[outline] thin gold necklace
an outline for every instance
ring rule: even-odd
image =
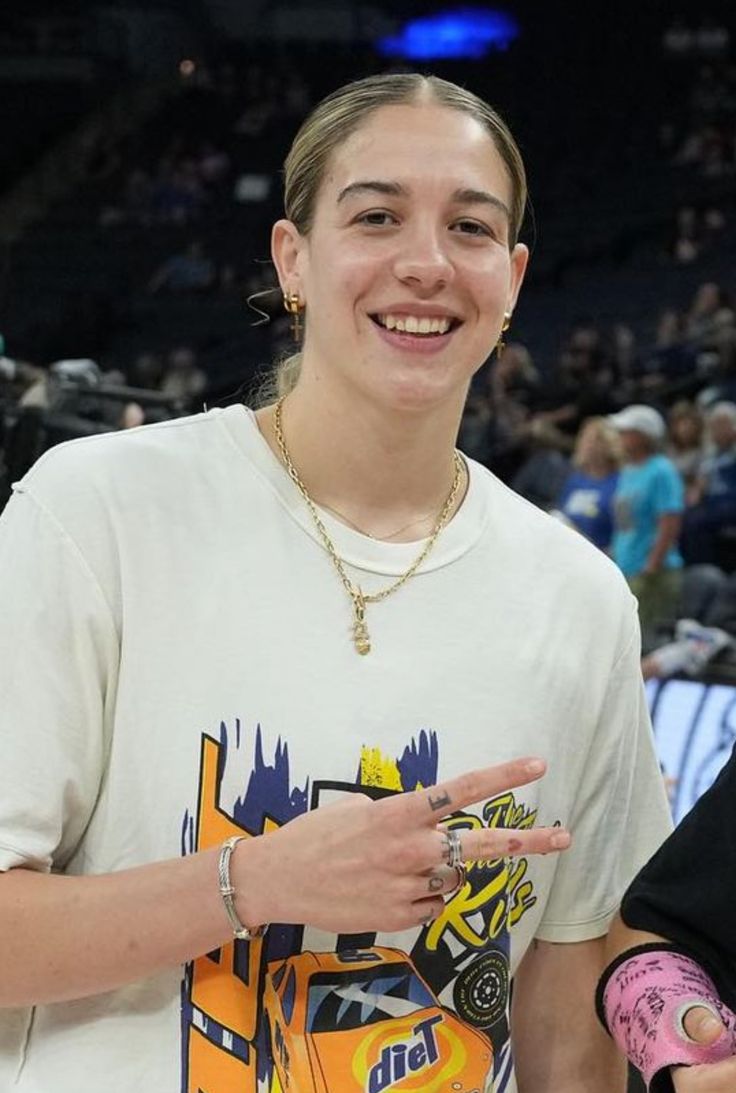
[[[328,505],[324,502],[320,502],[320,506],[328,511],[354,530],[367,537],[375,541],[389,542],[394,539],[403,532],[416,525],[425,522],[436,510],[431,511],[402,526],[391,533],[379,535],[374,535],[363,528],[356,524],[347,516],[339,510],[333,507]]]
[[[344,565],[294,464],[285,443],[282,427],[282,410],[284,396],[276,402],[274,414],[274,435],[286,469],[307,505],[324,546],[352,603],[354,617],[353,628],[353,641],[357,652],[364,656],[371,651],[371,641],[365,618],[366,604],[380,602],[395,592],[413,576],[430,553],[447,521],[461,484],[464,464],[459,452],[454,452],[454,476],[451,488],[442,508],[430,537],[421,552],[409,568],[394,583],[377,592],[367,595],[348,578]]]

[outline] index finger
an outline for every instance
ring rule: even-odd
[[[545,760],[535,757],[525,757],[464,774],[425,790],[406,795],[401,798],[415,820],[422,826],[435,827],[439,820],[467,806],[481,802],[502,792],[538,780],[547,770]]]

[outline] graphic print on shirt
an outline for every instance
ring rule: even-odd
[[[409,952],[396,948],[392,934],[319,935],[319,948],[307,927],[273,924],[263,939],[232,942],[188,965],[182,985],[182,1093],[325,1093],[338,1088],[345,1093],[383,1093],[387,1091],[504,1093],[512,1072],[508,1024],[510,930],[537,901],[525,859],[503,859],[471,863],[464,886],[446,901],[443,915],[415,935]],[[302,787],[291,785],[288,744],[277,740],[270,765],[264,758],[264,735],[259,725],[247,739],[236,721],[234,743],[224,722],[218,739],[202,734],[197,812],[185,814],[182,829],[182,854],[215,847],[232,835],[256,836],[274,830],[307,811],[356,792],[378,797],[433,785],[438,781],[439,749],[436,733],[422,730],[397,759],[367,745],[356,758],[357,773],[354,782],[320,780],[317,772]],[[508,792],[445,821],[458,828],[532,827],[537,815]],[[234,762],[245,788],[228,813],[222,805],[224,774]]]

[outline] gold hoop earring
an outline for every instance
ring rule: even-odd
[[[496,346],[496,353],[497,359],[500,359],[506,346],[503,336],[509,329],[511,324],[512,314],[511,312],[504,312],[504,321],[501,330],[501,336],[500,336]]]
[[[300,344],[303,332],[303,324],[302,317],[305,307],[297,293],[284,294],[283,298],[284,308],[291,317],[291,330],[293,341]]]

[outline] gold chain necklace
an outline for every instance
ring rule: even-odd
[[[360,655],[365,655],[371,651],[371,642],[365,619],[365,604],[381,602],[396,591],[414,575],[432,550],[439,535],[446,523],[460,487],[464,464],[459,452],[454,453],[454,476],[451,488],[442,508],[430,537],[419,555],[408,569],[392,584],[375,593],[364,595],[359,586],[354,585],[346,573],[344,565],[294,464],[285,443],[282,427],[282,410],[284,396],[276,402],[274,414],[274,435],[286,469],[307,505],[324,546],[352,603],[354,616],[353,639],[356,650]]]

